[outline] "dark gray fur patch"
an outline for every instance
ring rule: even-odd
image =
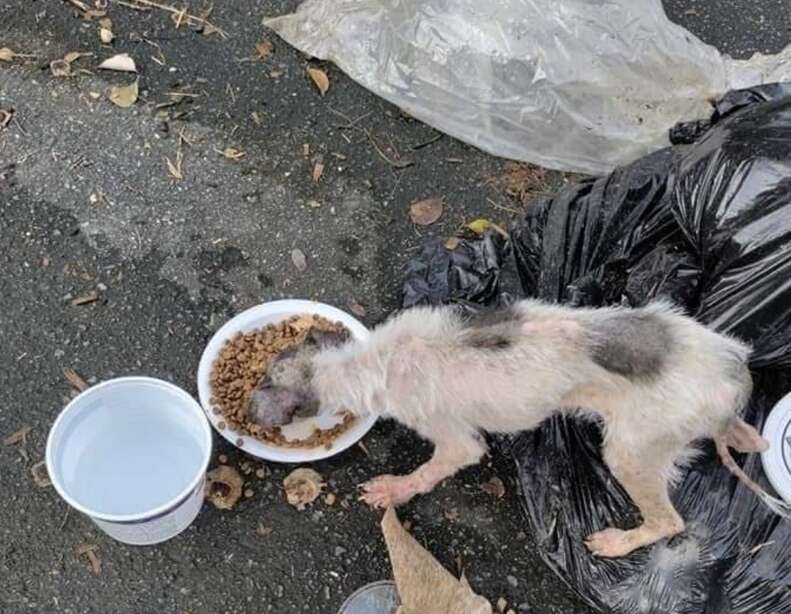
[[[519,311],[511,307],[494,309],[486,309],[467,317],[463,321],[463,329],[460,338],[462,344],[468,347],[483,350],[502,350],[507,349],[514,345],[520,333],[520,325],[524,318]]]
[[[350,332],[346,329],[342,329],[338,331],[324,331],[312,326],[306,337],[305,343],[318,346],[322,348],[341,345],[350,339]]]
[[[497,308],[485,308],[464,318],[463,321],[465,328],[474,328],[479,329],[508,324],[517,325],[524,319],[524,316],[519,310],[512,306]]]
[[[632,379],[643,379],[655,377],[660,374],[674,348],[673,338],[668,326],[659,315],[636,312],[624,312],[605,316],[592,320],[586,327],[590,334],[591,342],[590,352],[594,362],[608,371]]]
[[[493,330],[500,327],[492,327],[492,329],[472,330],[467,332],[462,335],[462,340],[465,346],[483,350],[501,350],[506,349],[512,346],[514,341],[514,335],[509,335],[507,331],[501,332]]]

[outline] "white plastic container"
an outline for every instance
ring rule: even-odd
[[[212,450],[211,429],[199,404],[187,393],[173,384],[147,377],[124,377],[101,383],[83,392],[64,408],[50,430],[46,448],[46,464],[53,486],[69,505],[88,516],[105,532],[116,540],[133,545],[150,545],[168,540],[187,528],[197,515],[204,499],[205,476]]]
[[[776,405],[770,413],[764,425],[763,436],[770,444],[769,449],[762,453],[762,462],[767,478],[782,499],[791,505],[791,394],[787,394]]]
[[[210,376],[213,364],[226,341],[240,332],[248,332],[283,320],[295,315],[316,314],[331,321],[339,322],[347,328],[355,339],[366,340],[370,333],[364,325],[352,316],[332,306],[314,301],[293,299],[269,302],[251,308],[237,315],[221,327],[210,340],[200,360],[197,377],[198,392],[201,404],[211,423],[224,438],[247,453],[264,460],[287,463],[313,462],[333,456],[347,449],[361,439],[374,425],[377,416],[371,415],[359,418],[353,426],[338,436],[329,450],[323,447],[311,448],[286,448],[260,441],[252,437],[234,433],[226,428],[220,428],[223,417],[212,412]],[[291,438],[301,438],[309,435],[315,427],[326,429],[331,427],[339,421],[331,416],[322,416],[283,427],[284,436]],[[236,442],[241,439],[242,446]]]
[[[390,581],[379,581],[362,587],[349,597],[337,614],[395,614],[399,606],[400,602],[395,583]]]

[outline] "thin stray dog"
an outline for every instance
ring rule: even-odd
[[[259,408],[287,401],[294,407],[319,404],[324,412],[341,407],[360,416],[373,412],[406,425],[436,445],[432,458],[408,476],[380,476],[363,485],[362,499],[376,508],[402,504],[417,494],[428,492],[459,469],[478,462],[486,451],[481,431],[507,433],[532,429],[557,411],[584,412],[599,420],[603,431],[603,459],[641,512],[643,524],[631,530],[608,528],[588,536],[585,543],[594,555],[615,558],[683,531],[686,525],[670,501],[668,487],[679,475],[678,468],[695,456],[694,441],[712,437],[723,464],[777,513],[791,518],[791,506],[765,492],[737,466],[727,448],[754,453],[768,449],[768,442],[738,416],[751,396],[752,380],[748,367],[749,347],[734,339],[712,331],[662,301],[642,308],[577,309],[526,300],[505,308],[465,317],[455,307],[413,308],[380,325],[365,342],[327,338],[285,358],[280,372],[292,375],[281,382],[271,378],[257,391]]]

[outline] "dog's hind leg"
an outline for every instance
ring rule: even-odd
[[[605,449],[604,458],[612,473],[629,495],[643,517],[643,524],[634,529],[626,530],[609,528],[593,534],[586,539],[587,548],[595,555],[605,557],[619,557],[627,555],[636,549],[682,532],[685,527],[684,522],[670,501],[668,489],[669,481],[673,466],[673,458],[665,447],[655,450],[628,450],[621,444],[610,442]]]

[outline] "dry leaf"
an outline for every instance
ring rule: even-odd
[[[133,59],[126,53],[118,54],[104,60],[98,67],[100,69],[136,73],[137,71],[136,65]]]
[[[109,17],[105,17],[98,20],[100,21],[98,22],[100,26],[101,27],[112,30],[112,21]]]
[[[460,516],[459,511],[454,508],[455,509],[446,510],[443,514],[446,519],[452,522],[457,520]]]
[[[221,153],[228,159],[232,160],[237,161],[244,157],[245,157],[246,153],[233,147],[226,147]]]
[[[314,183],[318,183],[324,171],[324,164],[321,162],[317,162],[314,166],[312,176]]]
[[[34,481],[37,486],[42,488],[50,486],[51,482],[46,465],[46,461],[42,460],[31,467],[30,471]]]
[[[483,218],[479,218],[467,224],[466,227],[477,235],[484,235],[490,228],[496,231],[506,238],[508,237],[508,233],[503,228],[487,219]]]
[[[308,74],[320,92],[323,97],[330,87],[330,83],[327,74],[321,69],[309,67],[308,70]]]
[[[410,216],[413,222],[418,225],[425,226],[435,223],[441,216],[443,212],[444,204],[441,197],[434,197],[414,202],[410,206]]]
[[[19,443],[26,444],[27,436],[33,428],[29,426],[26,426],[4,438],[2,442],[4,446],[9,446],[14,445]]]
[[[215,469],[207,473],[207,481],[205,493],[205,497],[211,501],[217,509],[232,509],[242,495],[243,479],[235,468],[227,465],[220,465]]]
[[[503,497],[506,491],[505,486],[503,482],[500,478],[496,477],[492,477],[491,479],[481,485],[481,490],[499,499]]]
[[[205,23],[202,32],[203,36],[208,36],[212,34],[218,33],[225,37],[223,31],[218,27],[210,23]]]
[[[109,29],[104,27],[100,27],[98,32],[100,40],[104,44],[110,44],[114,40],[114,36],[113,32]]]
[[[64,376],[71,385],[76,389],[80,391],[84,391],[88,389],[89,385],[85,381],[74,369],[70,368],[64,368],[63,371]]]
[[[71,67],[70,63],[62,59],[58,59],[60,60],[55,60],[50,63],[51,74],[56,77],[69,77],[71,74]]]
[[[337,499],[336,495],[332,493],[328,493],[324,498],[325,505],[332,506],[336,503]]]
[[[91,290],[82,295],[81,295],[71,300],[71,305],[76,306],[92,303],[98,300],[99,296],[97,290]]]
[[[382,529],[389,555],[394,579],[403,605],[409,612],[424,614],[444,614],[451,613],[478,614],[491,614],[492,608],[486,599],[474,593],[463,576],[458,580],[447,570],[411,535],[406,531],[399,521],[394,509],[389,507],[381,522]]]
[[[307,270],[307,262],[305,254],[299,249],[294,249],[291,253],[292,262],[299,272],[303,272]]]
[[[183,179],[183,176],[181,166],[181,157],[177,156],[175,165],[169,158],[165,157],[168,170],[171,176],[178,180]]]
[[[445,247],[450,251],[454,250],[459,246],[460,242],[459,238],[455,237],[450,237],[445,243]]]
[[[85,53],[73,51],[66,54],[63,59],[66,62],[70,64],[77,60],[79,58],[85,55],[91,55]]]
[[[0,129],[6,128],[9,124],[12,118],[14,113],[13,109],[7,110],[0,109]]]
[[[273,528],[264,526],[260,521],[256,530],[256,534],[263,537],[270,535],[273,531]]]
[[[300,511],[304,510],[306,505],[316,500],[319,496],[325,485],[322,476],[312,469],[306,468],[301,468],[294,471],[286,477],[283,483],[285,490],[288,503],[295,507]]]
[[[18,55],[9,48],[5,47],[0,49],[0,61],[11,61]]]
[[[107,13],[103,10],[93,9],[89,9],[83,13],[83,17],[86,21],[90,21],[90,20],[104,17]]]
[[[90,564],[92,572],[96,575],[101,575],[101,561],[96,552],[98,550],[98,546],[86,543],[78,545],[75,549],[75,553],[77,557],[86,556]]]
[[[138,97],[138,82],[136,81],[126,86],[112,87],[110,91],[109,98],[116,106],[123,108],[128,108],[134,105]]]
[[[366,311],[364,307],[360,303],[353,299],[349,300],[349,308],[353,313],[359,317],[366,317]]]
[[[264,40],[256,44],[256,51],[260,59],[265,59],[269,57],[274,51],[274,47],[272,43],[268,40]]]

